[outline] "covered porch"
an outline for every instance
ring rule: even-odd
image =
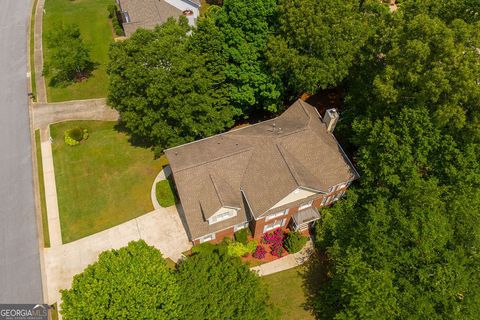
[[[317,209],[313,207],[310,207],[299,211],[293,215],[291,220],[290,227],[292,230],[297,231],[303,231],[308,229],[310,225],[312,225],[316,220],[320,219],[320,215]]]

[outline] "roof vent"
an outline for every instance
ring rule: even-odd
[[[339,115],[336,109],[332,108],[327,110],[326,109],[325,117],[324,115],[323,121],[325,124],[327,128],[327,132],[328,130],[331,134],[333,132],[338,121],[339,117]]]

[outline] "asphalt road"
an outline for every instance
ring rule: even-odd
[[[29,125],[28,103],[26,81],[26,70],[27,57],[26,50],[27,26],[30,7],[30,0],[1,0],[0,21],[0,303],[39,303],[43,302],[39,254],[35,213]]]

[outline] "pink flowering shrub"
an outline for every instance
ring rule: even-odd
[[[281,229],[277,229],[274,231],[269,233],[265,233],[262,238],[262,242],[268,244],[270,244],[271,254],[278,257],[281,257],[284,251],[283,244],[284,238],[284,234],[282,230]]]
[[[253,254],[253,257],[259,259],[263,259],[267,253],[264,247],[260,245],[258,245],[255,250]]]

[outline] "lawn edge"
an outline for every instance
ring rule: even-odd
[[[35,130],[36,159],[38,179],[38,192],[40,200],[40,208],[42,220],[43,236],[43,242],[45,248],[50,247],[48,220],[46,208],[46,202],[44,181],[43,168],[43,164],[41,150],[40,134],[39,129]]]

